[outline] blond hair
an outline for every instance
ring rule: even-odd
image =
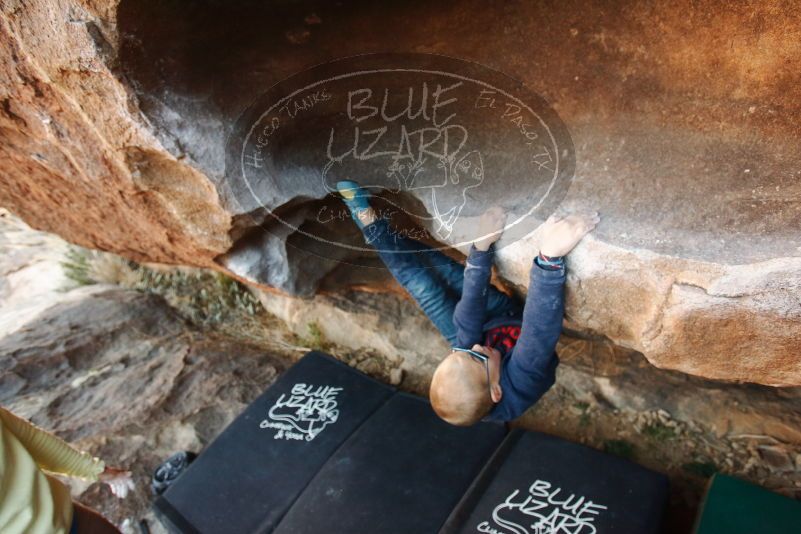
[[[484,372],[478,373],[476,364],[470,360],[466,354],[459,352],[452,352],[441,363],[437,368],[433,376],[430,388],[430,398],[432,406],[437,415],[450,424],[461,426],[469,426],[479,421],[489,412],[493,404],[489,394],[488,386]]]

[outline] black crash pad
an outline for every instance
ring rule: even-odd
[[[156,510],[173,528],[182,532],[241,534],[270,532],[293,502],[331,455],[363,422],[391,396],[394,390],[366,376],[325,354],[311,351],[289,369],[214,440],[156,503]]]
[[[276,530],[276,534],[336,533],[427,534],[437,532],[478,473],[505,436],[505,426],[485,422],[468,428],[451,426],[437,418],[427,401],[402,393],[397,393],[366,421],[331,458],[292,506]]]
[[[442,530],[442,534],[463,533],[544,534],[627,534],[658,533],[669,486],[666,477],[623,459],[545,434],[515,430],[510,434],[474,483]]]

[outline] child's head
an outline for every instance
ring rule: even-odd
[[[462,426],[472,425],[486,416],[496,402],[500,400],[500,387],[498,383],[500,355],[497,351],[476,345],[472,348],[490,357],[490,380],[492,384],[492,394],[487,379],[487,370],[484,363],[475,359],[465,352],[453,351],[438,366],[433,376],[430,389],[430,398],[434,411],[445,421],[452,424]]]

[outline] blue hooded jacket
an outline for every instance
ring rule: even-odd
[[[555,348],[562,330],[562,320],[564,313],[564,287],[566,276],[564,267],[554,270],[539,266],[535,259],[532,263],[528,292],[522,317],[486,317],[487,293],[490,281],[493,258],[493,247],[486,251],[480,251],[472,247],[466,265],[461,298],[455,309],[453,321],[457,329],[457,347],[470,348],[475,344],[484,344],[486,330],[496,326],[510,324],[521,324],[520,335],[514,347],[503,356],[500,377],[502,397],[485,419],[507,421],[517,418],[539,399],[555,383],[555,372],[558,361]]]

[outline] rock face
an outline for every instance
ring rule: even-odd
[[[335,274],[339,283],[376,285],[373,257],[343,250],[322,255],[311,235],[326,232],[352,244],[359,238],[346,218],[322,230],[314,224],[321,210],[335,205],[329,196],[307,193],[305,185],[320,169],[295,165],[280,175],[292,183],[262,191],[269,202],[242,203],[241,186],[226,165],[228,141],[242,113],[273,84],[309,67],[339,57],[369,52],[426,52],[478,62],[519,80],[550,103],[570,132],[575,150],[575,175],[563,201],[563,209],[598,209],[604,222],[569,258],[567,326],[579,334],[602,337],[641,352],[655,365],[712,378],[776,385],[801,385],[801,149],[800,11],[765,1],[741,5],[715,0],[659,6],[609,6],[580,1],[548,6],[534,4],[494,6],[477,1],[430,4],[352,2],[342,6],[306,3],[198,2],[190,6],[155,1],[59,0],[5,3],[0,18],[0,202],[35,227],[58,233],[73,242],[112,251],[139,260],[197,265],[226,270],[252,283],[308,297]],[[505,238],[498,256],[500,275],[524,291],[537,232]],[[498,179],[497,201],[515,203],[527,185],[513,166]],[[413,191],[400,200],[430,210],[431,202]],[[513,159],[512,147],[500,143],[491,153]],[[438,241],[459,246],[457,232]],[[270,222],[276,213],[295,228]]]
[[[801,448],[801,414],[794,408],[801,398],[801,387],[777,389],[751,384],[724,384],[652,367],[638,354],[603,341],[591,341],[562,336],[557,349],[560,359],[555,390],[545,395],[547,400],[558,396],[558,390],[566,391],[575,399],[617,410],[638,412],[664,410],[683,423],[702,425],[718,436],[762,436]],[[318,295],[310,300],[263,292],[259,299],[267,310],[282,319],[299,338],[306,336],[309,325],[313,324],[325,341],[350,350],[373,349],[391,360],[400,359],[404,376],[403,387],[425,396],[435,368],[449,350],[447,343],[413,303],[389,294],[353,292],[342,295]],[[520,421],[536,429],[538,421],[536,408],[528,413],[534,417]]]
[[[13,2],[4,5],[0,26],[2,44],[3,85],[0,94],[2,105],[2,204],[21,214],[38,228],[58,233],[80,244],[118,251],[131,257],[169,262],[192,261],[209,265],[213,256],[227,249],[230,217],[220,205],[217,192],[204,174],[179,161],[164,149],[137,108],[132,91],[112,73],[115,52],[104,16],[115,13],[115,6],[104,6],[94,13],[77,3],[63,2],[24,5]]]
[[[201,450],[277,377],[286,365],[260,348],[194,330],[160,298],[125,289],[88,287],[72,290],[70,302],[58,303],[0,342],[0,401],[15,412],[114,465],[132,468],[137,488],[126,500],[115,499],[102,484],[82,485],[80,481],[70,480],[74,497],[101,510],[117,524],[130,517],[142,517],[151,506],[152,498],[148,484],[153,470],[167,457],[178,450]],[[139,531],[132,524],[127,532]]]
[[[0,214],[0,269],[5,283],[0,289],[0,402],[112,464],[133,469],[136,490],[125,500],[115,499],[105,486],[69,480],[75,498],[100,510],[127,534],[141,531],[140,520],[154,533],[166,532],[150,511],[149,476],[156,465],[175,450],[200,450],[286,367],[311,347],[320,348],[376,379],[419,394],[426,394],[433,370],[448,347],[414,304],[394,293],[351,291],[303,299],[273,292],[259,294],[262,304],[287,322],[259,312],[259,328],[248,327],[241,316],[227,315],[212,330],[191,326],[199,311],[173,293],[168,299],[104,284],[74,287],[75,277],[66,280],[61,268],[65,243],[53,235],[31,231],[14,218]],[[653,367],[640,356],[605,343],[563,337],[558,348],[561,360],[556,385],[514,426],[543,431],[601,449],[618,443],[617,452],[671,476],[672,498],[666,532],[688,532],[711,466],[790,496],[801,497],[801,433],[800,388],[773,388],[755,385],[723,384]],[[92,256],[92,279],[131,285],[133,279],[113,270],[110,255]],[[210,288],[195,281],[199,294]]]

